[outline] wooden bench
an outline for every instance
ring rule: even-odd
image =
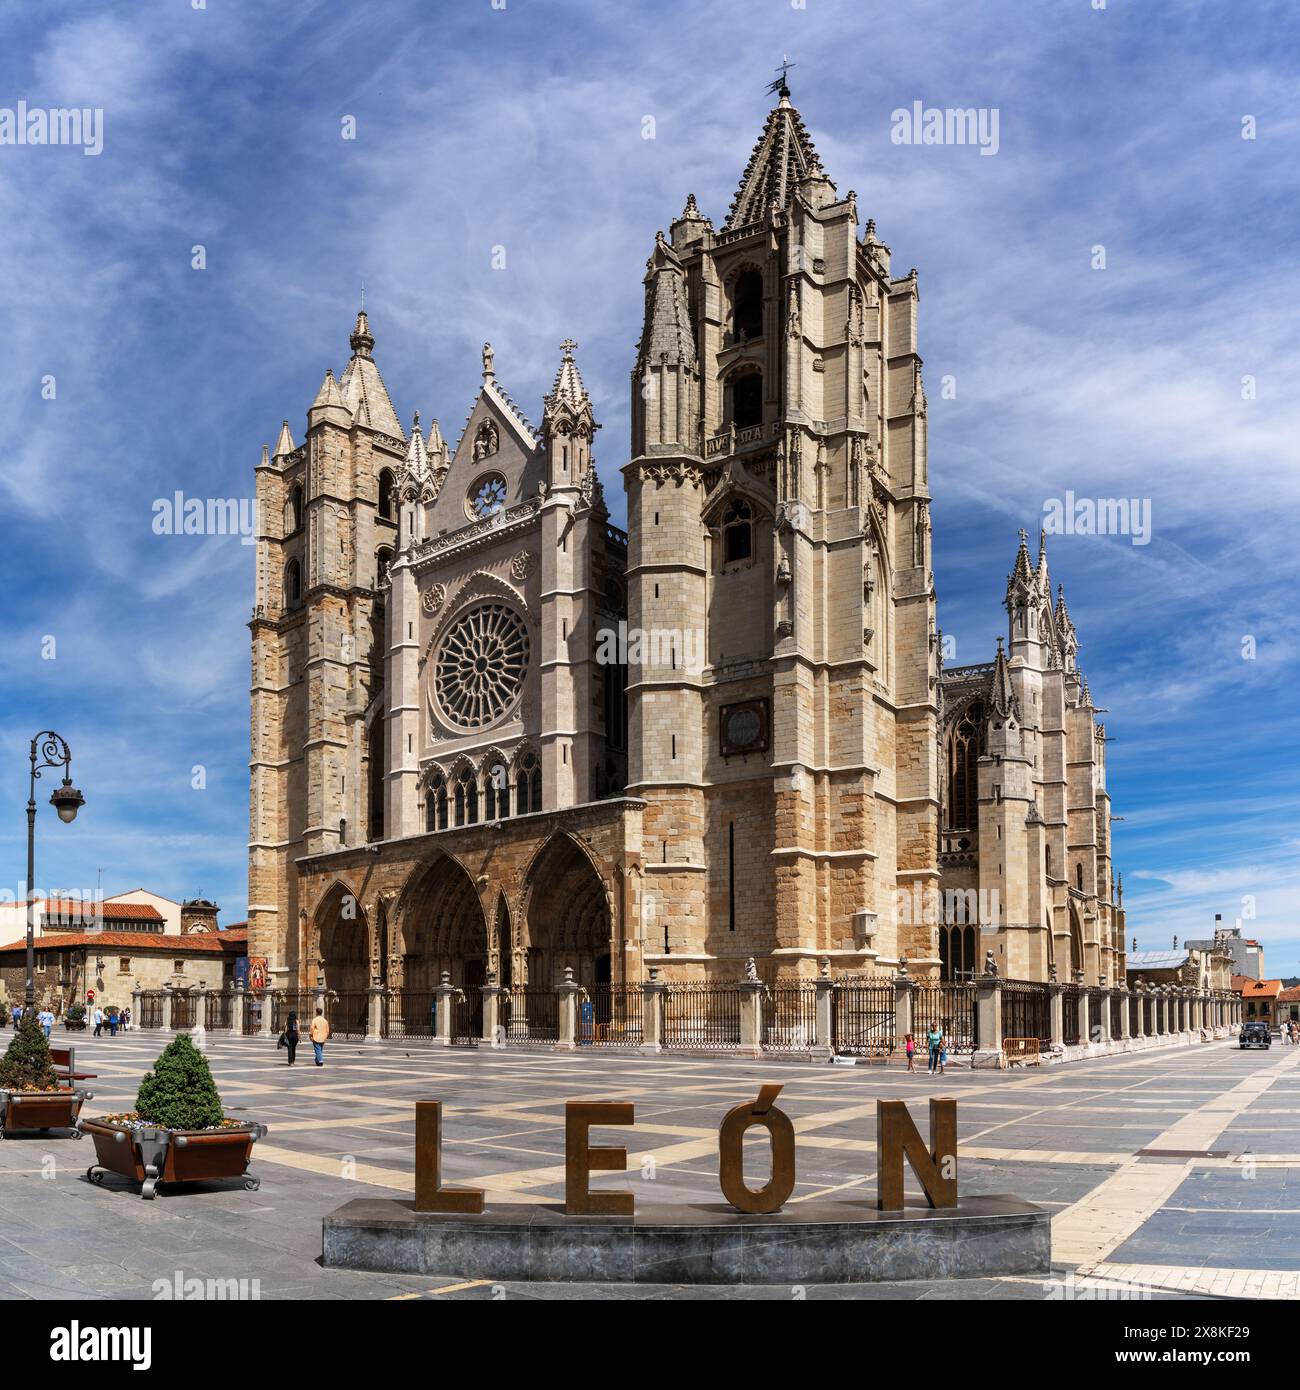
[[[75,1070],[74,1048],[62,1048],[50,1047],[51,1061],[60,1080],[69,1081],[76,1081],[97,1078],[97,1073],[79,1072]]]

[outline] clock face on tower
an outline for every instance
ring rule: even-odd
[[[722,756],[765,751],[769,745],[770,707],[767,699],[755,699],[722,707],[719,720],[720,750]]]

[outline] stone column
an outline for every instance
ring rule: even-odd
[[[452,1035],[452,1003],[458,991],[452,984],[449,971],[442,971],[441,982],[435,991],[436,1003],[436,1031],[434,1042],[441,1046],[450,1046]]]
[[[658,967],[650,966],[649,979],[642,984],[642,1035],[641,1052],[656,1054],[663,1050],[663,1025],[664,995],[667,987],[666,982],[658,980]]]
[[[323,975],[318,975],[314,991],[313,1004],[313,1017],[317,1007],[326,1011],[326,1016],[328,1020],[327,1000],[328,994]]]
[[[1131,1035],[1130,1018],[1130,992],[1125,987],[1119,987],[1116,991],[1120,1004],[1120,1030],[1116,1041],[1121,1041],[1126,1045]]]
[[[200,981],[192,995],[193,1022],[191,1028],[191,1033],[196,1046],[201,1050],[205,1047],[206,1035],[206,1000],[207,992],[205,982]]]
[[[259,996],[261,1008],[260,1036],[267,1037],[272,1036],[273,1003],[270,989],[264,989]]]
[[[367,1023],[365,1041],[368,1043],[382,1041],[383,1029],[383,1002],[385,991],[384,986],[375,979],[368,988]]]
[[[764,984],[756,978],[756,965],[752,956],[747,963],[747,977],[741,986],[740,1035],[740,1052],[757,1057],[762,1054]]]
[[[500,998],[504,989],[496,983],[497,976],[495,971],[488,971],[487,981],[481,989],[482,1005],[482,1019],[481,1040],[491,1048],[499,1048],[504,1046],[504,1039],[500,1035]]]
[[[164,1031],[172,1031],[172,1017],[173,987],[169,984],[164,984],[163,991],[162,1026]]]
[[[1001,1066],[1003,1062],[1002,1045],[1001,1006],[1000,999],[1002,982],[996,973],[990,972],[986,963],[986,972],[977,978],[977,998],[979,1047],[972,1057],[972,1066],[989,1065]]]
[[[579,999],[583,991],[581,986],[575,982],[573,968],[566,965],[564,969],[564,979],[558,987],[559,999],[559,1036],[558,1045],[560,1049],[573,1050],[576,1046]]]
[[[829,973],[829,958],[823,957],[820,962],[820,974],[815,983],[815,1015],[816,1037],[813,1054],[822,1057],[834,1056],[833,1012],[834,982]]]
[[[232,993],[231,1018],[231,1029],[232,1035],[238,1037],[243,1036],[245,1012],[245,986],[242,979],[236,979]]]
[[[139,981],[137,980],[132,991],[132,1022],[136,1028],[142,1028],[141,1002],[142,990]],[[89,1012],[93,1015],[93,1007],[103,1007],[97,995],[95,1003]],[[88,1020],[93,1030],[93,1017]]]
[[[914,1002],[914,982],[907,972],[906,958],[902,958],[899,963],[899,969],[894,978],[894,1025],[895,1051],[902,1052],[907,1033],[915,1033]]]

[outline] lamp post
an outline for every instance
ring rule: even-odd
[[[32,739],[30,753],[31,775],[28,801],[26,977],[24,1016],[35,1007],[34,971],[34,928],[35,914],[34,881],[34,847],[36,812],[35,784],[43,769],[62,767],[64,772],[62,784],[49,798],[61,821],[68,824],[75,819],[79,807],[84,804],[84,797],[72,784],[69,776],[71,755],[66,741],[54,731],[43,731]]]

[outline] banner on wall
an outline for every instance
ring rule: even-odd
[[[268,958],[259,956],[249,956],[247,960],[247,988],[254,991],[263,991],[267,987]]]

